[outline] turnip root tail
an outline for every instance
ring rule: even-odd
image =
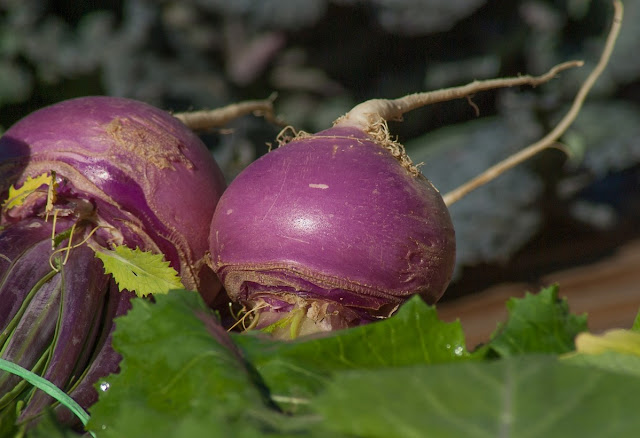
[[[563,135],[576,118],[590,90],[607,65],[620,30],[623,14],[623,4],[617,0],[614,3],[614,16],[611,28],[598,63],[582,84],[569,110],[552,131],[541,139],[486,170],[484,172],[443,196],[446,205],[448,206],[456,202],[470,192],[494,179],[506,171],[528,159],[545,149],[555,145],[559,137]]]
[[[466,85],[407,95],[396,99],[374,99],[361,103],[334,122],[334,126],[358,128],[375,138],[377,142],[389,149],[410,173],[416,176],[421,174],[405,152],[403,147],[389,137],[386,122],[390,120],[401,120],[403,115],[410,111],[427,105],[470,96],[479,92],[493,89],[527,85],[534,87],[549,81],[563,71],[571,68],[583,66],[584,62],[576,60],[558,64],[541,76],[524,76],[475,81]],[[615,11],[612,26],[598,64],[585,80],[578,92],[570,109],[557,126],[542,139],[485,171],[480,175],[444,196],[445,204],[450,205],[459,200],[470,192],[492,180],[507,170],[528,159],[539,152],[555,145],[558,139],[568,128],[577,116],[590,90],[607,65],[620,29],[623,15],[623,4],[618,0],[613,1]]]
[[[427,92],[421,92],[408,95],[395,99],[373,99],[359,104],[334,122],[334,127],[352,127],[357,128],[365,132],[379,144],[391,152],[401,163],[406,170],[415,177],[422,177],[421,173],[406,152],[404,146],[390,137],[386,121],[400,121],[405,113],[427,105],[470,96],[479,92],[499,88],[503,88],[524,85],[536,86],[550,80],[563,70],[584,65],[582,61],[569,61],[556,66],[541,76],[524,76],[475,81],[463,86],[453,87]]]
[[[223,107],[210,110],[204,110],[176,113],[172,114],[191,129],[195,131],[205,131],[217,127],[221,127],[238,118],[251,114],[263,117],[269,122],[279,126],[286,126],[286,123],[276,116],[274,110],[273,105],[276,95],[274,92],[269,98],[262,100],[253,100],[234,103]]]
[[[401,120],[404,114],[418,108],[432,104],[466,97],[487,90],[525,85],[536,86],[547,82],[566,69],[583,66],[583,61],[570,61],[555,66],[546,73],[539,76],[532,76],[528,75],[510,78],[501,78],[486,80],[477,80],[466,85],[425,92],[421,92],[408,95],[395,99],[373,99],[359,104],[335,122],[333,126],[350,126],[359,127],[365,131],[369,130],[372,124],[379,123],[381,119],[385,121],[394,120]]]

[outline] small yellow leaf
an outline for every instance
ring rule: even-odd
[[[615,352],[635,355],[640,357],[640,332],[622,329],[612,329],[600,335],[597,335],[585,332],[578,335],[575,340],[576,348],[577,352],[588,354],[597,354],[605,352]]]
[[[3,210],[7,211],[23,204],[29,195],[39,190],[42,185],[51,186],[52,178],[51,174],[45,173],[35,177],[28,177],[21,187],[16,189],[13,185],[9,188],[8,198],[3,202],[2,206]],[[55,187],[51,190],[55,191]]]

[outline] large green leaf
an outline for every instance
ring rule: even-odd
[[[323,416],[324,425],[340,433],[348,433],[358,437],[405,438],[437,437],[442,438],[506,438],[635,437],[640,429],[640,418],[637,414],[637,407],[640,402],[640,379],[616,373],[565,364],[553,357],[525,355],[487,362],[471,362],[443,365],[404,367],[390,369],[350,371],[337,374],[322,394],[312,404],[313,409]]]
[[[335,332],[325,337],[289,342],[277,341],[246,335],[238,335],[234,338],[261,375],[276,401],[282,401],[281,406],[291,409],[296,405],[317,393],[326,383],[331,374],[339,370],[384,368],[420,364],[432,364],[458,361],[470,358],[459,322],[445,323],[439,320],[435,308],[427,305],[418,297],[414,297],[402,306],[394,317],[372,324]]]
[[[633,436],[633,431],[640,430],[640,418],[634,412],[640,400],[640,375],[577,360],[566,357],[520,354],[513,348],[502,348],[497,340],[507,331],[514,344],[520,335],[526,350],[545,347],[570,348],[563,340],[571,330],[581,329],[583,319],[570,315],[557,296],[557,289],[551,288],[521,300],[512,301],[510,319],[493,340],[502,359],[489,360],[489,356],[467,352],[459,323],[444,323],[438,319],[434,308],[415,298],[402,307],[394,317],[378,323],[333,333],[325,337],[286,342],[245,335],[227,336],[196,293],[181,291],[156,297],[156,303],[137,298],[130,313],[118,320],[113,344],[123,357],[121,372],[97,383],[110,385],[91,410],[90,428],[99,438],[151,436],[197,437],[390,437],[585,437]],[[555,335],[546,340],[540,324],[556,327]],[[529,339],[538,333],[544,338],[540,344]],[[288,410],[288,416],[278,411],[273,402]]]
[[[156,303],[141,299],[134,299],[132,311],[117,320],[113,340],[114,348],[123,356],[120,373],[101,380],[97,386],[109,389],[101,392],[99,401],[91,409],[89,428],[101,437],[199,437],[256,436],[258,430],[269,430],[268,421],[272,413],[255,377],[247,368],[224,331],[196,293],[187,291],[178,291],[155,297]]]
[[[562,359],[570,364],[593,368],[597,368],[614,372],[632,375],[640,379],[640,356],[613,351],[607,351],[597,354],[571,353]]]
[[[509,314],[507,321],[499,326],[488,345],[489,349],[501,356],[506,356],[527,353],[564,353],[574,350],[574,340],[577,334],[587,330],[587,324],[586,315],[579,316],[570,313],[567,301],[558,297],[558,286],[552,286],[542,290],[536,294],[527,293],[523,298],[511,298],[506,304]]]

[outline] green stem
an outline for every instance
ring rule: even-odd
[[[299,334],[302,321],[305,316],[306,312],[302,309],[296,309],[296,311],[294,312],[290,327],[290,336],[292,340],[297,338]]]
[[[300,332],[300,328],[303,321],[306,316],[306,310],[298,307],[289,312],[281,319],[267,326],[260,329],[262,332],[269,333],[273,333],[279,329],[284,329],[288,328],[289,338],[293,340],[297,338]],[[257,318],[259,314],[255,317]]]
[[[0,399],[0,410],[5,408],[7,406],[17,397],[23,392],[28,384],[28,381],[22,380],[14,386],[12,390],[3,395]],[[51,346],[49,346],[33,367],[31,372],[37,375],[42,373],[45,364],[48,360],[48,358],[51,352]]]
[[[74,400],[64,392],[47,380],[18,365],[0,358],[0,369],[18,376],[57,400],[79,418],[85,427],[89,419],[88,413]],[[96,436],[91,432],[89,432],[94,437]]]

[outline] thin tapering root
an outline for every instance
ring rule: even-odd
[[[77,222],[72,225],[67,247],[62,249],[64,251],[66,248],[66,252],[64,260],[61,265],[66,265],[67,262],[72,248],[75,248],[72,246],[72,242],[74,234],[77,224]],[[52,255],[56,253],[54,251],[54,253]]]
[[[275,94],[264,100],[257,100],[245,101],[228,105],[217,109],[177,113],[172,115],[194,131],[205,131],[213,128],[222,127],[234,120],[243,116],[252,114],[263,117],[268,121],[278,126],[286,126],[283,120],[276,116],[273,107]]]
[[[510,78],[500,78],[487,80],[475,81],[463,86],[448,88],[432,91],[412,94],[395,99],[375,99],[364,102],[356,106],[350,111],[335,122],[333,126],[356,126],[366,131],[371,124],[373,117],[385,120],[401,120],[403,114],[415,109],[432,104],[467,97],[486,90],[526,85],[534,87],[549,81],[566,69],[583,66],[583,61],[570,61],[555,66],[546,73],[539,76],[521,76]]]
[[[557,146],[557,142],[560,136],[563,135],[576,118],[589,92],[607,65],[620,30],[623,14],[623,6],[620,1],[614,0],[614,16],[611,28],[598,63],[582,84],[569,110],[557,125],[545,137],[488,169],[476,177],[443,196],[446,205],[448,206],[456,202],[470,192],[494,179],[506,171],[528,159],[545,149]]]
[[[238,321],[240,318],[239,313],[241,312],[236,312],[233,307],[234,303],[230,301],[226,304],[228,304],[228,309],[230,314],[235,321]]]
[[[91,237],[101,228],[111,228],[109,227],[99,225],[92,229],[90,233],[80,242],[72,245],[72,240],[76,227],[77,223],[74,223],[71,229],[69,238],[67,246],[58,249],[52,252],[49,258],[49,262],[50,266],[54,271],[59,272],[58,268],[54,266],[54,259],[55,255],[62,252],[66,252],[64,260],[59,266],[63,266],[67,263],[71,250],[79,247],[88,242]]]
[[[237,317],[235,322],[232,326],[227,329],[227,332],[231,332],[233,329],[239,325],[242,325],[243,331],[247,331],[252,329],[257,323],[259,318],[259,311],[264,308],[268,307],[268,304],[264,303],[255,307],[248,311],[245,311],[243,316],[238,319]],[[252,317],[248,327],[246,323],[248,318]]]
[[[53,210],[52,230],[51,239],[51,249],[54,250],[55,248],[55,239],[56,231],[57,217],[59,210],[55,209],[57,210]],[[48,211],[45,218],[45,222],[48,221],[48,217],[49,213]]]
[[[278,147],[282,146],[290,142],[295,139],[309,135],[305,132],[296,130],[292,125],[287,125],[282,129],[276,137],[276,142],[278,143]]]
[[[409,173],[416,177],[423,177],[418,168],[406,153],[403,146],[390,137],[387,126],[387,121],[393,120],[400,121],[405,113],[427,105],[462,98],[466,98],[478,117],[479,109],[470,98],[479,92],[494,89],[526,85],[534,87],[549,81],[566,69],[583,66],[583,61],[569,61],[555,66],[546,73],[539,76],[524,76],[476,81],[463,86],[448,88],[427,92],[416,93],[395,99],[375,99],[364,102],[356,106],[346,114],[335,121],[333,126],[344,126],[355,127],[369,134],[374,140],[392,153]]]

